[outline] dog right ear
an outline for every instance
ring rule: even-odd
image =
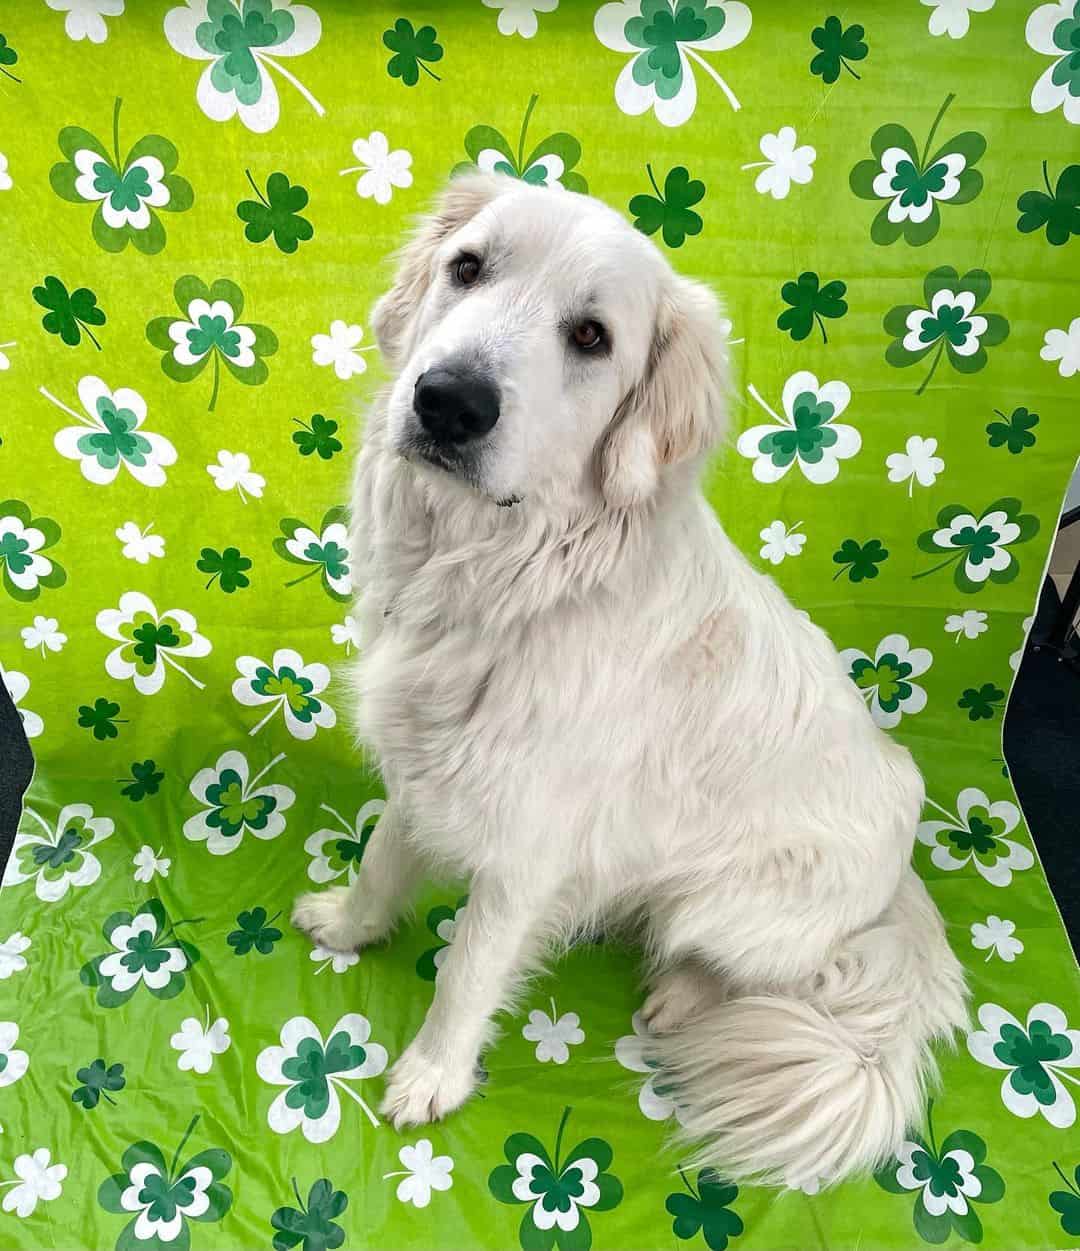
[[[512,184],[511,178],[477,172],[455,176],[443,191],[432,212],[422,218],[415,232],[398,255],[398,266],[393,285],[375,304],[371,320],[375,339],[384,358],[393,369],[399,367],[407,356],[410,345],[410,322],[432,279],[432,262],[437,248],[444,238],[470,220]]]

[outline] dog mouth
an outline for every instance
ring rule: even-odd
[[[522,502],[522,496],[513,493],[497,497],[490,494],[482,485],[474,454],[423,436],[411,438],[399,451],[405,460],[433,467],[461,480],[476,491],[490,499],[500,508],[510,508]]]

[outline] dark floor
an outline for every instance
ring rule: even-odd
[[[1061,664],[1054,655],[1028,645],[1008,707],[1004,725],[1005,759],[1075,951],[1080,949],[1080,670]],[[4,686],[0,682],[0,875],[6,862],[19,818],[21,798],[31,778],[32,757],[18,716]],[[1047,634],[1060,600],[1047,578],[1031,637],[1035,641]]]

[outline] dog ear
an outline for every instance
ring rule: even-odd
[[[599,461],[600,488],[607,502],[614,507],[631,507],[648,499],[657,488],[662,468],[696,457],[717,443],[723,434],[726,416],[726,348],[717,298],[708,286],[677,276],[661,299],[646,373],[622,401],[601,441]]]
[[[413,235],[398,255],[398,266],[393,285],[377,302],[372,312],[371,319],[375,339],[384,358],[392,368],[399,367],[407,353],[410,322],[431,280],[431,263],[436,250],[445,237],[466,223],[513,183],[509,178],[477,172],[455,176],[444,189],[433,210],[420,221]]]

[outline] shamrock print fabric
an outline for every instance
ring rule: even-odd
[[[1001,754],[1001,721],[1080,434],[1080,5],[1071,0],[874,0],[818,7],[753,0],[26,0],[0,13],[0,204],[6,262],[0,316],[0,671],[37,758],[0,897],[0,1246],[29,1251],[207,1251],[360,1248],[753,1251],[977,1245],[991,1251],[1053,1251],[1080,1246],[1080,979]],[[971,1023],[897,1155],[872,1176],[831,1190],[804,1176],[778,1191],[738,1185],[669,1142],[679,1123],[678,1090],[647,1060],[636,952],[616,940],[577,945],[525,991],[483,1059],[481,1092],[448,1121],[397,1134],[377,1112],[387,1072],[415,1033],[468,905],[467,882],[429,883],[391,944],[358,955],[313,948],[287,921],[298,892],[359,881],[386,802],[378,777],[353,749],[345,663],[359,647],[345,508],[366,405],[385,378],[368,320],[405,232],[447,177],[475,166],[566,195],[597,194],[725,300],[732,387],[730,439],[706,474],[706,490],[734,541],[829,633],[874,722],[913,750],[928,784],[913,857],[944,917],[972,987]]]

